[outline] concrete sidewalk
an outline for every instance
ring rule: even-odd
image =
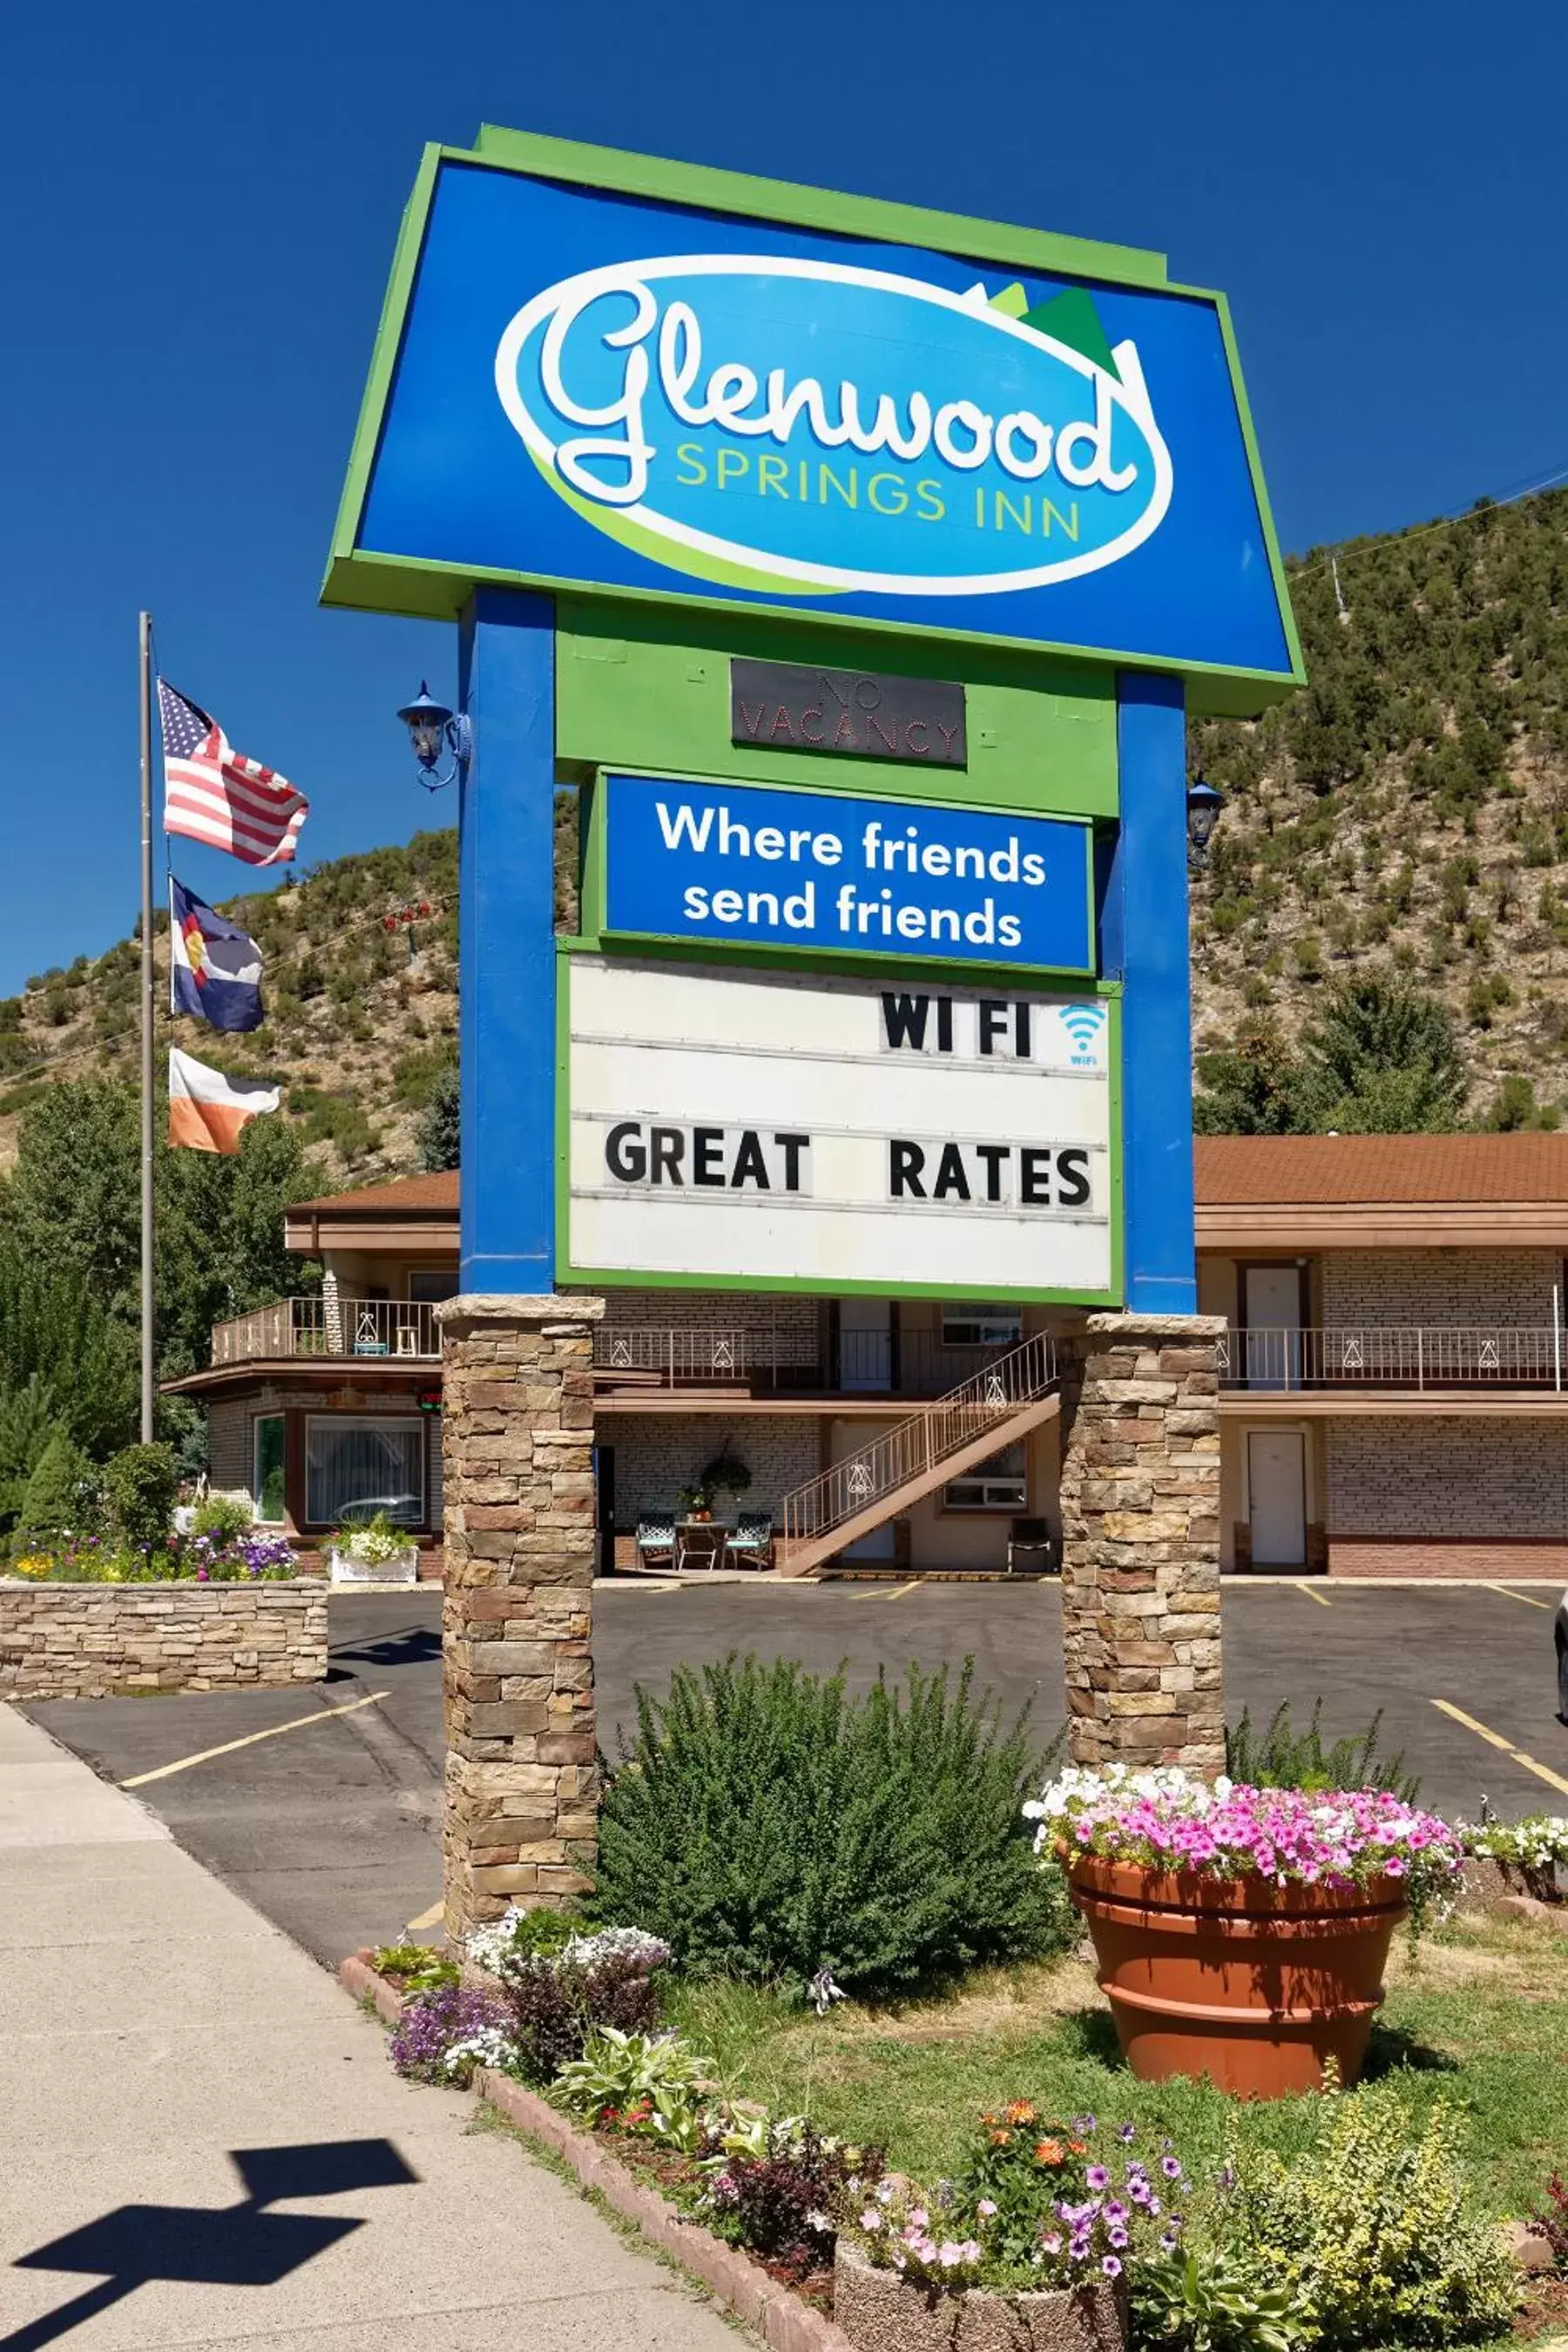
[[[501,2135],[474,2130],[466,2096],[402,2084],[388,2068],[383,2029],[361,2017],[322,1969],[175,1845],[162,1822],[0,1704],[0,1914],[6,1953],[6,2014],[0,2059],[0,2352],[253,2345],[260,2352],[372,2352],[405,2340],[428,2352],[734,2352],[732,2329],[668,2272],[629,2248],[575,2195]]]

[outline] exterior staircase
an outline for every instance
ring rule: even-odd
[[[784,1498],[777,1566],[785,1576],[804,1576],[954,1477],[1020,1439],[1058,1410],[1056,1350],[1049,1336],[1032,1337]]]

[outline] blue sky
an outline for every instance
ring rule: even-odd
[[[426,673],[450,700],[456,646],[447,630],[316,609],[317,589],[395,235],[424,140],[467,143],[481,119],[1166,250],[1177,276],[1230,292],[1279,535],[1289,550],[1403,526],[1568,467],[1568,304],[1563,299],[1561,128],[1568,17],[1537,1],[1320,1],[1311,8],[1002,0],[978,13],[921,0],[792,0],[788,9],[479,0],[277,0],[254,11],[167,0],[148,13],[93,1],[14,13],[5,42],[6,131],[0,152],[6,364],[0,372],[0,595],[6,652],[8,852],[0,993],[127,930],[136,901],[135,613],[153,607],[166,675],[219,716],[237,747],[283,770],[313,798],[301,854],[313,862],[451,820],[450,802],[420,793],[391,713]],[[181,844],[182,877],[214,898],[254,879],[226,858]]]

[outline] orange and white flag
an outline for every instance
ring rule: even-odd
[[[223,1154],[237,1153],[242,1129],[255,1118],[279,1109],[280,1087],[230,1078],[175,1048],[169,1054],[169,1145]]]

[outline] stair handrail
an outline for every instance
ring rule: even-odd
[[[784,1545],[815,1540],[871,1507],[912,1476],[929,1469],[1055,1386],[1058,1376],[1055,1344],[1049,1334],[1041,1333],[988,1362],[968,1379],[784,1496],[781,1511]]]

